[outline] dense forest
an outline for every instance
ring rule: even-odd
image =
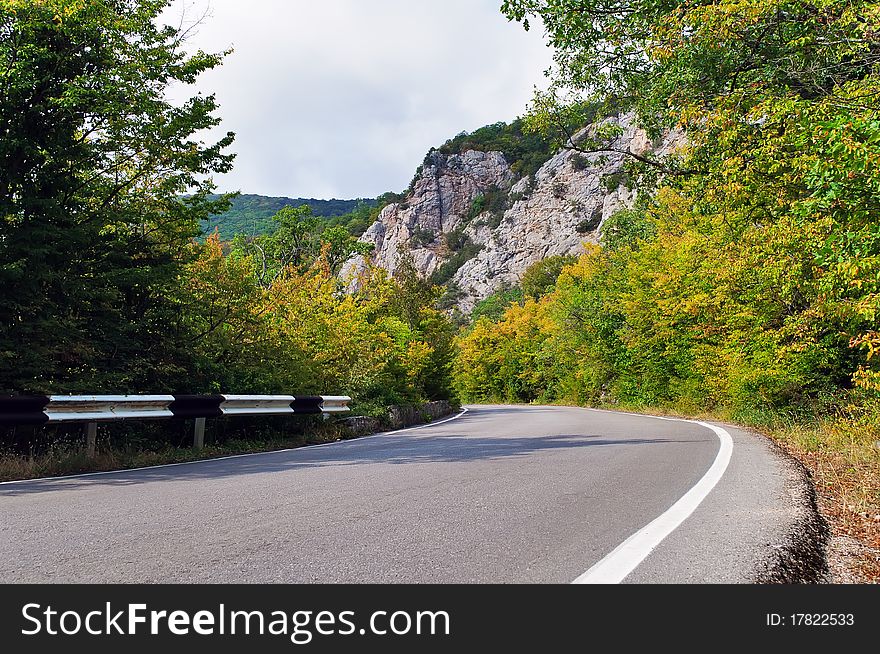
[[[273,217],[277,212],[286,207],[308,206],[314,216],[325,218],[337,218],[355,212],[360,205],[370,208],[375,205],[375,201],[370,199],[357,199],[351,200],[275,197],[264,196],[253,194],[240,194],[231,198],[230,207],[225,211],[201,221],[202,230],[207,234],[217,231],[221,239],[225,241],[231,240],[238,235],[253,236],[263,234],[273,229]],[[215,201],[220,199],[220,195],[210,195],[209,199]]]
[[[653,133],[677,127],[688,135],[688,149],[664,160],[632,160],[644,193],[633,209],[621,211],[603,226],[602,244],[562,271],[558,284],[547,295],[511,309],[507,321],[530,323],[534,337],[560,340],[554,354],[522,359],[522,379],[493,377],[491,386],[461,380],[468,395],[505,396],[510,399],[563,398],[594,401],[606,397],[633,404],[678,404],[692,410],[723,405],[737,411],[820,409],[844,404],[875,412],[880,372],[876,358],[880,279],[880,139],[878,2],[726,2],[671,8],[654,3],[558,2],[507,1],[506,14],[527,24],[530,17],[542,19],[557,53],[554,87],[536,97],[529,125],[555,135],[561,143],[586,152],[605,152],[612,133],[576,142],[559,125],[568,108],[556,100],[561,88],[610,97],[636,110],[643,124]],[[607,33],[619,34],[622,45],[608,49]]]

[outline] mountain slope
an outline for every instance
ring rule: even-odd
[[[503,152],[471,150],[448,154],[441,149],[430,152],[403,200],[386,206],[361,238],[375,246],[373,261],[393,273],[405,252],[410,252],[418,270],[438,283],[447,284],[448,302],[468,314],[477,302],[506,285],[515,284],[529,265],[552,255],[582,252],[584,242],[596,242],[602,222],[620,208],[631,206],[637,191],[628,187],[623,168],[628,156],[616,153],[586,154],[564,149],[551,156],[532,174],[514,170]],[[628,113],[607,119],[618,124],[623,132],[610,147],[639,154],[652,153],[660,157],[678,146],[681,136],[673,133],[653,143]],[[352,274],[366,265],[363,259],[350,264],[345,273]]]
[[[298,207],[304,205],[310,205],[315,216],[331,218],[349,213],[362,202],[372,204],[374,200],[364,199],[354,199],[350,200],[276,197],[272,197],[253,194],[242,194],[233,199],[231,208],[228,212],[211,217],[209,221],[204,221],[202,227],[206,234],[218,229],[222,240],[230,240],[237,234],[252,235],[264,233],[272,228],[272,217],[281,209],[286,206]]]

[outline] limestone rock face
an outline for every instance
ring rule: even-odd
[[[449,282],[458,290],[456,302],[459,309],[468,314],[477,303],[504,285],[516,284],[530,264],[553,255],[578,254],[586,242],[597,242],[603,221],[622,207],[632,206],[636,192],[628,188],[621,168],[629,157],[621,153],[584,154],[564,149],[547,161],[535,175],[516,179],[502,153],[470,151],[450,156],[432,150],[403,202],[387,206],[360,240],[374,244],[373,261],[393,274],[403,250],[409,250],[419,271],[428,277],[455,253],[451,248],[465,236],[480,249],[477,254],[459,266]],[[682,135],[674,132],[653,143],[628,113],[608,120],[619,124],[622,133],[609,148],[658,157],[667,154],[683,143]],[[488,193],[507,195],[502,207],[471,216],[475,198]],[[364,260],[353,260],[342,273],[350,277],[365,265]],[[445,237],[455,231],[455,240]]]
[[[374,224],[366,231],[360,240],[374,244],[374,263],[393,274],[399,262],[401,248],[409,249],[413,254],[417,268],[426,275],[432,274],[448,255],[442,236],[458,228],[467,217],[476,196],[494,188],[508,190],[515,179],[502,153],[492,152],[467,151],[461,154],[447,155],[434,151],[427,156],[422,168],[404,201],[386,206]],[[363,260],[354,264],[362,267]]]

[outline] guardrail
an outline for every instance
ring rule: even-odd
[[[204,431],[207,418],[226,416],[261,415],[310,415],[349,412],[347,403],[352,399],[346,396],[230,395],[89,395],[75,396],[54,395],[50,396],[16,396],[0,397],[0,426],[27,425],[80,422],[84,423],[87,455],[94,456],[96,443],[97,423],[133,419],[195,419],[194,448],[201,449],[204,445]]]
[[[352,399],[346,396],[323,396],[322,409],[323,413],[327,414],[332,413],[345,412],[349,411],[347,403]]]

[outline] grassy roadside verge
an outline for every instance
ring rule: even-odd
[[[861,416],[851,420],[844,417],[827,418],[806,424],[782,421],[768,424],[747,425],[769,436],[790,454],[801,461],[811,473],[815,487],[820,511],[829,523],[832,534],[828,555],[832,574],[841,581],[852,583],[880,583],[880,442],[880,432],[870,416]]]
[[[130,451],[112,448],[98,452],[94,458],[88,458],[81,447],[57,447],[44,454],[32,457],[17,455],[0,455],[0,482],[87,473],[116,471],[153,466],[205,460],[229,456],[275,451],[338,441],[344,438],[341,428],[334,425],[324,425],[308,433],[281,437],[252,439],[241,438],[228,440],[220,444],[208,444],[200,450],[167,446],[155,451]]]

